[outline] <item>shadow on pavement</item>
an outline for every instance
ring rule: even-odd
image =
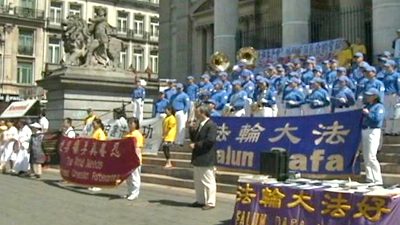
[[[182,207],[191,207],[189,206],[190,204],[186,202],[180,202],[172,200],[168,200],[162,199],[164,200],[150,200],[147,202],[152,203],[157,203],[163,205],[169,206]]]
[[[230,225],[231,224],[231,220],[230,219],[228,220],[221,221],[217,224],[215,225]]]
[[[60,181],[58,180],[44,180],[43,178],[42,182],[50,186],[66,190],[80,194],[91,196],[95,196],[107,198],[110,200],[122,199],[121,196],[113,194],[104,193],[88,192],[87,188],[86,187],[78,186],[62,186]]]

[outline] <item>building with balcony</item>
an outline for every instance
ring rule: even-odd
[[[62,33],[61,23],[70,14],[77,14],[87,21],[94,16],[94,9],[101,6],[106,8],[109,25],[117,28],[119,38],[123,40],[128,47],[120,56],[121,63],[120,67],[124,69],[134,69],[139,72],[143,72],[149,68],[154,74],[158,74],[158,51],[159,19],[158,14],[159,0],[0,0],[0,112],[11,101],[30,97],[41,96],[44,92],[35,86],[35,81],[41,79],[44,71],[52,65],[58,64],[63,60],[64,54],[63,44],[61,39]]]

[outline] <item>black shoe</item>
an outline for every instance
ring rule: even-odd
[[[201,204],[197,202],[195,202],[189,205],[191,207],[196,207],[200,208],[205,206],[205,204]]]
[[[206,205],[202,207],[202,210],[210,210],[215,208],[215,206],[212,206]]]

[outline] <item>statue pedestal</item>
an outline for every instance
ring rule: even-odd
[[[50,124],[50,130],[56,130],[60,129],[64,118],[69,117],[73,120],[73,125],[78,130],[83,129],[83,120],[87,115],[86,110],[91,107],[96,115],[103,120],[113,119],[112,109],[121,107],[123,102],[126,104],[131,102],[130,96],[134,86],[135,79],[134,75],[125,71],[113,71],[101,69],[78,67],[66,67],[51,71],[51,73],[43,79],[36,82],[47,91],[47,100],[46,111]],[[144,117],[147,118],[151,117],[152,107],[152,99],[155,99],[158,94],[158,82],[148,82],[146,87],[145,113]],[[126,112],[128,117],[132,117],[132,104],[126,105]]]

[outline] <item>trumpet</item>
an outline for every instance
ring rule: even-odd
[[[234,109],[233,106],[232,106],[228,104],[226,105],[225,105],[222,111],[222,114],[225,116],[229,116],[233,111],[234,113]]]
[[[253,104],[252,102],[251,108],[252,112],[257,112],[261,110],[262,106],[263,105],[258,102],[254,102]]]

